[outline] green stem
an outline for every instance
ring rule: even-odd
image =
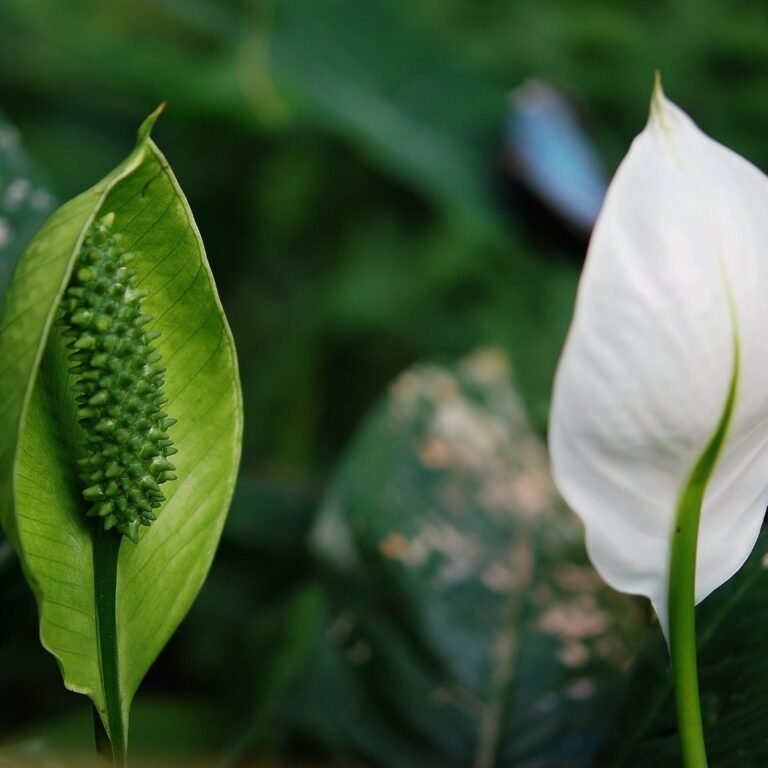
[[[670,651],[672,660],[679,730],[685,768],[708,768],[702,722],[697,671],[695,613],[695,588],[699,524],[707,483],[713,472],[731,419],[738,382],[739,347],[735,342],[734,349],[733,373],[726,402],[718,427],[696,464],[678,503],[671,553],[668,598]]]
[[[113,760],[112,746],[107,733],[104,727],[99,711],[94,704],[92,710],[95,742],[96,752],[106,760],[111,763]]]
[[[94,528],[93,537],[94,574],[97,634],[98,640],[100,668],[105,699],[105,712],[97,713],[111,744],[111,757],[113,765],[122,768],[126,762],[126,735],[123,727],[118,662],[116,610],[117,566],[122,537],[112,530],[104,531],[100,526]],[[103,737],[96,727],[97,751],[103,752]]]
[[[687,499],[685,493],[678,508],[678,525],[674,536],[670,572],[669,605],[670,626],[669,631],[679,729],[684,765],[688,768],[708,768],[704,741],[697,672],[695,614],[695,580],[697,539],[701,500]]]

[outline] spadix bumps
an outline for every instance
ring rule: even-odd
[[[78,461],[84,499],[91,504],[88,515],[101,518],[105,529],[114,528],[134,542],[138,541],[138,525],[151,525],[165,497],[159,485],[176,477],[168,456],[177,453],[166,431],[176,422],[161,410],[167,399],[163,391],[165,369],[158,364],[161,358],[151,344],[160,332],[144,330],[150,318],[141,312],[141,302],[145,294],[136,288],[136,275],[128,266],[132,256],[122,248],[120,235],[111,231],[115,215],[107,213],[87,234],[61,305],[60,321],[66,328],[63,335],[67,338],[76,395],[78,420],[83,429],[83,455]]]

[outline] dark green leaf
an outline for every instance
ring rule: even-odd
[[[496,138],[504,110],[503,93],[428,30],[401,12],[392,0],[368,0],[364,5],[354,0],[287,0],[276,4],[273,35],[269,42],[273,75],[278,86],[300,112],[359,143],[386,168],[414,184],[429,197],[460,211],[487,216]]]
[[[33,236],[54,208],[54,199],[41,180],[39,174],[25,153],[17,130],[0,116],[0,306],[7,289],[14,266]]]
[[[327,569],[332,597],[326,642],[319,641],[314,665],[296,705],[300,727],[335,741],[336,748],[398,766],[588,766],[609,726],[623,679],[622,668],[637,646],[644,620],[639,604],[606,588],[586,561],[579,524],[558,502],[548,475],[545,449],[528,427],[502,353],[488,349],[449,369],[425,365],[404,373],[394,384],[387,399],[354,443],[326,501],[316,533],[317,549]],[[328,690],[341,701],[330,706]],[[332,723],[344,722],[333,738]]]

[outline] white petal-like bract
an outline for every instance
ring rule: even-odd
[[[719,426],[735,376],[735,401],[719,456],[707,485],[700,521],[695,593],[697,603],[734,574],[753,550],[768,500],[768,179],[747,161],[708,137],[657,89],[646,129],[636,138],[611,183],[590,244],[570,330],[556,375],[548,439],[555,478],[563,497],[585,522],[588,552],[602,577],[617,590],[649,596],[666,631],[670,549],[678,502],[696,464]]]

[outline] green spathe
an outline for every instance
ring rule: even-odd
[[[186,613],[205,578],[223,526],[239,462],[242,427],[241,395],[234,347],[198,233],[186,201],[165,159],[149,137],[157,112],[142,125],[137,146],[127,159],[99,184],[61,207],[45,224],[18,264],[0,318],[0,404],[0,519],[17,552],[39,605],[42,643],[57,658],[67,687],[91,697],[120,756],[124,753],[130,703],[144,675]],[[94,578],[95,524],[88,518],[76,461],[79,430],[74,376],[69,375],[67,340],[55,320],[83,241],[92,224],[107,213],[114,213],[113,229],[120,232],[123,246],[132,252],[137,289],[146,292],[141,309],[154,319],[144,327],[155,337],[154,345],[164,361],[166,408],[179,422],[174,430],[176,482],[166,486],[168,498],[150,528],[140,528],[137,545],[125,540],[115,552],[112,628],[97,604],[103,599],[105,577]]]

